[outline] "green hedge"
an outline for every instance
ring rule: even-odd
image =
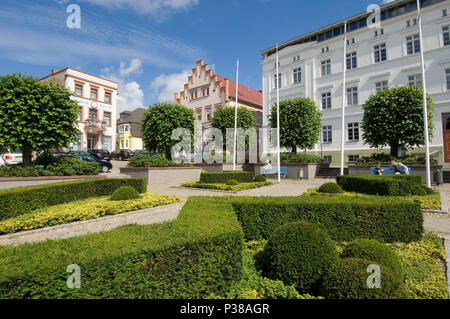
[[[382,176],[372,176],[346,175],[344,176],[337,176],[337,182],[345,191],[362,193],[375,195],[394,196],[427,195],[423,185],[422,177],[417,175],[404,175]]]
[[[191,197],[184,206],[177,220],[161,224],[143,226],[129,225],[110,231],[61,240],[49,241],[15,247],[11,246],[0,248],[0,298],[77,298],[128,299],[143,298],[148,299],[171,298],[205,298],[213,294],[218,295],[224,294],[231,283],[240,279],[242,271],[243,234],[228,198],[201,198]],[[66,281],[70,274],[66,271],[68,266],[74,264],[79,265],[81,270],[81,289],[67,289]]]
[[[246,183],[253,182],[254,180],[254,173],[250,172],[230,171],[224,171],[226,172],[216,173],[202,173],[200,178],[200,182],[205,183],[221,183],[226,184],[229,180],[233,179],[236,180],[241,183]]]
[[[110,195],[117,189],[123,186],[130,186],[136,189],[140,193],[146,192],[147,188],[147,184],[145,179],[91,179],[85,180],[48,184],[36,186],[15,188],[13,189],[0,190],[0,220],[4,220],[13,217],[25,214],[37,209],[70,202],[91,197],[96,197]]]
[[[419,240],[423,232],[423,216],[420,205],[416,203],[397,198],[384,198],[378,201],[369,201],[358,198],[351,198],[343,196],[318,195],[294,198],[290,197],[270,197],[258,198],[242,197],[233,199],[233,205],[239,220],[243,227],[246,239],[251,240],[267,239],[275,229],[281,225],[295,221],[302,220],[320,224],[325,228],[333,240],[340,241],[349,241],[359,238],[377,239],[386,242],[409,242]]]

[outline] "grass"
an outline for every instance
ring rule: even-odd
[[[69,203],[52,206],[32,211],[32,212],[0,221],[0,235],[32,230],[53,226],[94,219],[105,216],[116,215],[129,212],[161,206],[177,203],[181,201],[179,198],[170,196],[150,193],[141,194],[139,199],[120,201],[111,201],[109,196],[90,198]]]
[[[236,192],[259,188],[268,186],[275,185],[275,183],[267,182],[258,182],[244,183],[240,183],[237,185],[229,185],[222,183],[212,183],[192,182],[184,183],[180,187],[194,188],[205,189],[218,190],[223,191]]]
[[[441,209],[441,200],[439,191],[434,191],[433,194],[428,195],[424,196],[403,196],[401,197],[385,196],[369,195],[351,192],[345,192],[342,194],[329,194],[319,193],[317,188],[307,190],[304,194],[304,196],[331,196],[354,197],[364,199],[368,201],[379,201],[384,199],[382,198],[400,198],[408,201],[415,202],[419,202],[422,209],[433,210],[437,210]]]

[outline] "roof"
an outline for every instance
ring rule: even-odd
[[[129,115],[125,120],[121,121],[117,121],[117,125],[126,124],[134,124],[132,123],[140,124],[144,115],[144,112],[147,110],[143,108],[139,108],[132,111],[126,111],[119,114],[124,114],[124,113]]]
[[[78,70],[70,67],[67,67],[63,69],[58,71],[54,70],[57,72],[48,75],[40,79],[40,81],[41,81],[48,78],[60,73],[64,72],[68,70],[72,70],[78,72],[91,76],[107,81],[113,83],[117,85],[117,82],[95,75]]]
[[[249,102],[253,104],[260,105],[262,105],[263,101],[263,99],[262,92],[247,87],[239,84],[238,95],[238,100],[241,101]],[[236,100],[236,83],[232,81],[229,81],[229,93],[230,97]]]

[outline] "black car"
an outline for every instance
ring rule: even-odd
[[[113,168],[111,167],[113,167],[111,163],[107,161],[103,161],[98,159],[91,155],[80,155],[77,157],[81,160],[89,162],[95,162],[99,163],[100,168],[102,173],[109,173],[107,172]]]
[[[120,161],[128,160],[129,159],[134,156],[134,152],[130,151],[132,150],[124,149],[119,149],[121,150],[116,150],[111,153],[111,155],[112,159],[116,159]]]
[[[88,153],[96,158],[100,160],[110,161],[111,159],[111,153],[107,150],[89,150]]]

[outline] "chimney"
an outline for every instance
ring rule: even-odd
[[[51,75],[53,75],[59,72],[58,71],[57,69],[52,69],[51,71]]]
[[[178,102],[178,93],[176,93],[174,94],[175,100],[175,104],[179,103]]]

